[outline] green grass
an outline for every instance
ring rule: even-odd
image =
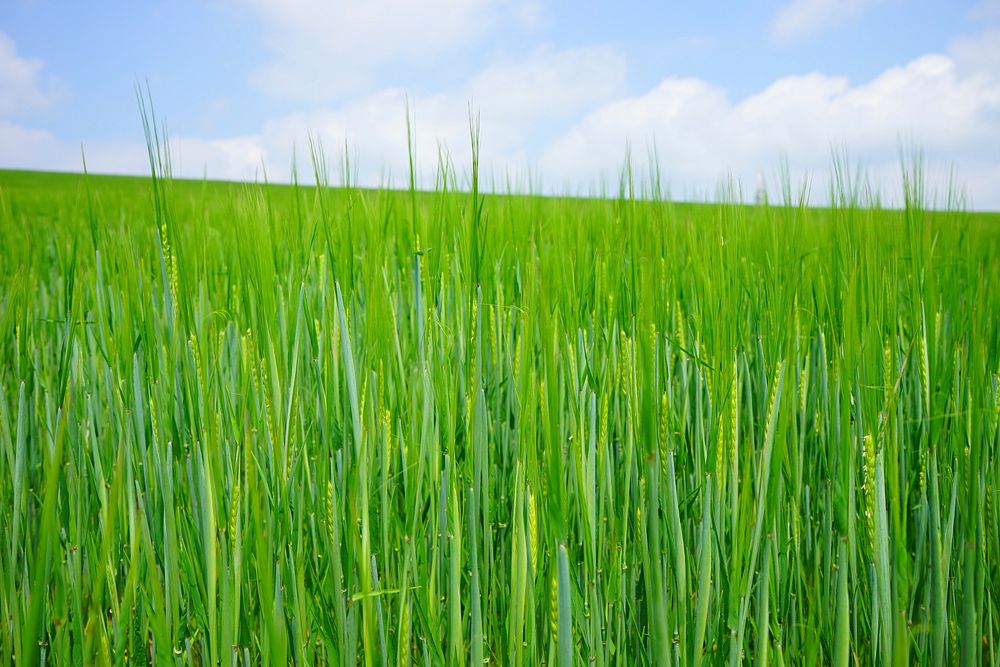
[[[879,665],[1000,664],[1000,547],[997,530],[1000,309],[1000,216],[924,209],[918,169],[909,174],[907,208],[885,211],[841,181],[834,188],[836,207],[697,205],[633,198],[628,181],[617,198],[587,200],[459,193],[449,176],[431,193],[0,172],[0,664],[238,664],[794,664]]]

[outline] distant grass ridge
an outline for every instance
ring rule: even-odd
[[[1000,548],[996,505],[1000,479],[1000,216],[925,208],[920,169],[907,170],[905,209],[883,210],[839,169],[830,208],[810,209],[789,194],[781,205],[688,205],[639,196],[627,172],[617,198],[587,200],[498,195],[459,191],[446,163],[432,192],[373,190],[174,181],[157,136],[149,152],[154,178],[140,179],[0,171],[0,663],[34,664],[667,664],[1000,664]],[[314,146],[316,175],[327,182],[321,146]]]

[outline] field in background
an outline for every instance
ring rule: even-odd
[[[1000,338],[1000,215],[923,210],[918,173],[904,211],[865,205],[841,182],[837,207],[686,205],[622,196],[604,200],[251,185],[0,172],[0,663],[67,664],[527,664],[1000,664],[1000,549],[997,511]]]

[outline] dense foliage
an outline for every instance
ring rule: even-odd
[[[0,183],[0,663],[401,664],[894,664],[997,664],[1000,659],[1000,547],[997,530],[1000,309],[1000,217],[924,209],[918,171],[909,175],[905,210],[883,210],[844,178],[833,190],[833,208],[680,204],[633,196],[627,173],[618,197],[584,200],[460,193],[445,169],[435,192],[245,185],[4,172]]]

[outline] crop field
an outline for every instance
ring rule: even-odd
[[[963,212],[958,198],[929,209],[919,168],[907,169],[905,208],[885,209],[843,167],[831,188],[833,207],[810,209],[791,196],[769,205],[671,203],[625,175],[620,190],[604,200],[482,194],[474,174],[462,184],[446,168],[430,191],[175,181],[154,150],[152,179],[0,171],[0,664],[254,665],[889,665],[1000,664],[1000,451],[1000,215]]]

